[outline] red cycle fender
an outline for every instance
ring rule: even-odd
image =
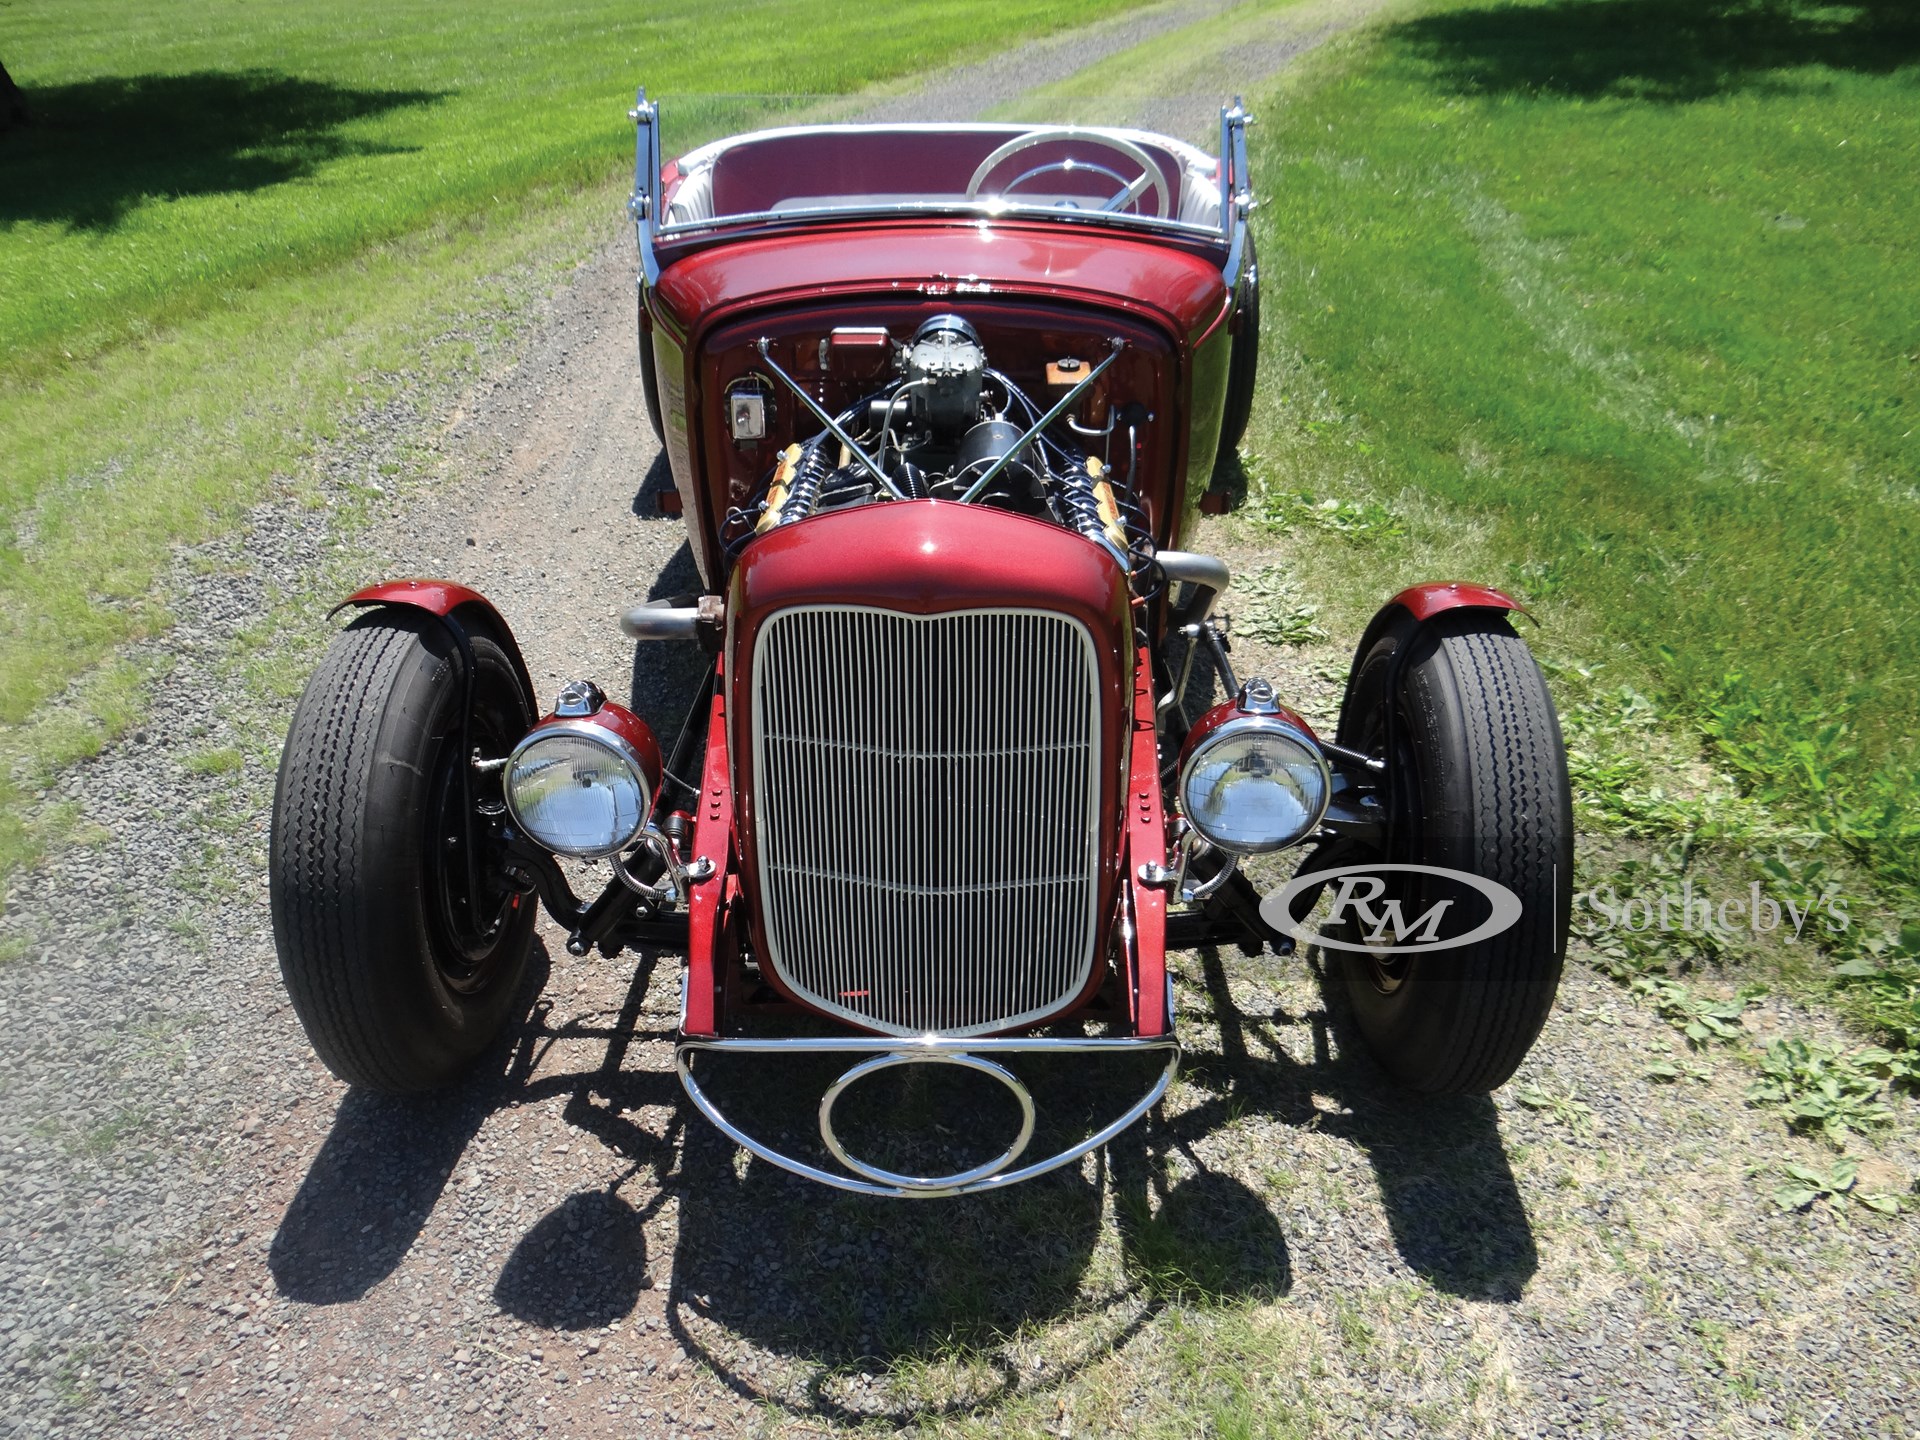
[[[1369,623],[1356,649],[1354,662],[1356,666],[1386,629],[1403,613],[1422,623],[1448,611],[1459,609],[1479,609],[1530,614],[1520,602],[1501,591],[1468,582],[1427,582],[1404,589],[1382,606]]]
[[[1531,615],[1518,601],[1501,591],[1468,582],[1452,581],[1421,584],[1404,589],[1383,605],[1368,624],[1357,646],[1349,674],[1349,685],[1361,662],[1382,635],[1405,615],[1419,625],[1451,610],[1487,610]]]
[[[539,714],[543,708],[533,686],[531,676],[511,629],[492,602],[477,591],[453,582],[431,579],[399,579],[362,587],[328,611],[329,618],[347,608],[391,605],[425,611],[443,619],[451,618],[484,631],[500,646],[512,664],[533,712]]]
[[[1406,610],[1418,621],[1425,621],[1444,611],[1463,608],[1493,609],[1528,614],[1524,606],[1504,592],[1468,582],[1453,581],[1428,583],[1409,587],[1393,597],[1382,610],[1398,607]]]

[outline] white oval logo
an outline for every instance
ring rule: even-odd
[[[1403,955],[1463,947],[1502,933],[1518,921],[1524,908],[1518,896],[1504,885],[1473,873],[1433,866],[1382,863],[1353,865],[1298,875],[1263,901],[1259,911],[1267,924],[1305,944],[1377,955]],[[1442,932],[1456,901],[1450,898],[1437,900],[1417,916],[1407,916],[1401,898],[1386,898],[1387,882],[1377,877],[1390,873],[1415,873],[1443,877],[1485,896],[1490,913],[1480,924],[1462,934],[1446,936]],[[1332,889],[1332,907],[1324,923],[1330,927],[1350,924],[1363,940],[1336,939],[1293,915],[1294,902],[1304,893],[1324,885]]]

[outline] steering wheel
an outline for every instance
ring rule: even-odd
[[[968,200],[976,199],[986,178],[1005,161],[1039,145],[1057,141],[1087,142],[1113,150],[1142,167],[1142,173],[1134,180],[1107,166],[1069,157],[1030,168],[999,190],[1003,197],[1031,179],[1047,173],[1090,170],[1113,179],[1121,189],[1101,206],[1102,212],[1117,212],[1139,201],[1149,187],[1154,191],[1154,218],[1168,218],[1172,212],[1170,193],[1159,164],[1141,147],[1118,136],[1074,127],[1060,127],[1032,130],[1003,143],[981,162],[969,182],[965,195]]]

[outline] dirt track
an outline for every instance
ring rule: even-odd
[[[666,483],[637,393],[630,244],[618,236],[540,308],[517,361],[449,402],[372,417],[362,438],[332,458],[330,484],[362,486],[396,455],[412,470],[343,558],[321,512],[265,508],[250,533],[183,561],[181,624],[154,721],[72,785],[105,840],[54,863],[18,907],[47,941],[35,988],[18,965],[4,974],[8,1026],[40,1036],[10,1077],[6,1198],[19,1224],[0,1277],[12,1298],[0,1343],[19,1384],[0,1406],[0,1432],[180,1434],[805,1434],[860,1421],[1070,1433],[1225,1425],[1237,1386],[1285,1397],[1303,1433],[1891,1434],[1914,1405],[1914,1229],[1770,1215],[1742,1167],[1782,1149],[1777,1121],[1740,1104],[1743,1077],[1726,1065],[1684,1090],[1646,1084],[1645,1064],[1677,1052],[1671,1029],[1578,966],[1526,1077],[1585,1101],[1586,1120],[1496,1100],[1410,1110],[1354,1050],[1307,968],[1203,953],[1178,962],[1190,1061],[1163,1114],[1096,1163],[1003,1197],[936,1208],[862,1203],[747,1164],[682,1102],[670,1065],[678,982],[672,956],[574,961],[543,931],[541,998],[469,1084],[427,1103],[349,1093],[315,1064],[279,991],[256,864],[271,781],[247,735],[279,713],[233,666],[234,638],[280,585],[323,574],[444,573],[492,594],[517,628],[540,690],[589,674],[668,730],[697,661],[671,648],[627,645],[612,621],[621,602],[694,586],[678,522],[653,518],[646,496]],[[970,114],[1223,6],[1190,3],[929,83],[921,116]],[[1337,642],[1282,653],[1242,647],[1311,713],[1327,711]],[[1242,56],[1241,90],[1344,17],[1315,4]],[[1270,560],[1224,521],[1201,538],[1242,569]],[[235,774],[195,774],[188,756],[237,740],[250,758]],[[64,1079],[79,1065],[111,1070],[114,1085],[74,1108]],[[1181,118],[1159,100],[1151,122],[1205,133],[1207,110]],[[1919,1162],[1906,1138],[1881,1162],[1909,1177]],[[236,882],[183,893],[197,865]],[[1193,1312],[1170,1268],[1217,1304]]]

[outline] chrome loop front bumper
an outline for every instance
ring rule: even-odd
[[[980,1038],[849,1036],[814,1038],[751,1038],[681,1039],[676,1048],[676,1070],[691,1101],[723,1134],[759,1158],[802,1177],[856,1193],[891,1198],[939,1198],[1001,1189],[1062,1167],[1103,1146],[1138,1121],[1165,1093],[1177,1070],[1182,1048],[1171,1035],[1153,1039],[1048,1037]],[[1011,1091],[1021,1111],[1021,1127],[1013,1143],[999,1156],[973,1168],[945,1176],[909,1176],[868,1164],[847,1151],[832,1125],[834,1106],[844,1091],[861,1079],[884,1070],[912,1064],[943,1064],[965,1068],[997,1080]],[[727,1118],[696,1081],[693,1072],[694,1058],[706,1051],[736,1054],[841,1054],[870,1057],[853,1065],[822,1095],[818,1115],[822,1144],[851,1174],[835,1173],[782,1153],[746,1133]],[[1027,1150],[1035,1128],[1036,1110],[1031,1092],[1012,1071],[988,1057],[998,1055],[1096,1053],[1144,1054],[1164,1052],[1166,1059],[1151,1088],[1119,1117],[1058,1154],[1009,1170]]]

